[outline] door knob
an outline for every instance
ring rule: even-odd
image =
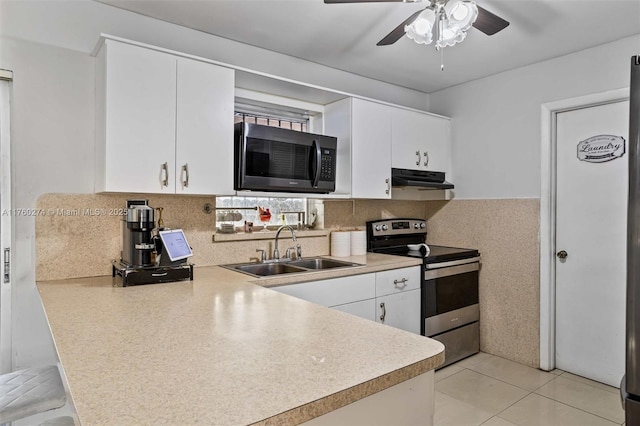
[[[557,257],[560,259],[566,259],[568,255],[568,253],[564,250],[562,250],[557,253]]]

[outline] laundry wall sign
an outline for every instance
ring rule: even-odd
[[[598,163],[610,161],[622,157],[625,153],[625,140],[622,136],[606,135],[597,135],[579,142],[577,146],[577,157],[579,160],[593,163]]]

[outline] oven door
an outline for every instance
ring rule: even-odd
[[[457,262],[449,262],[449,266],[438,268],[436,264],[430,264],[424,272],[424,279],[422,285],[422,334],[426,336],[432,336],[457,327],[479,320],[479,263],[476,258],[463,261],[473,263],[455,264]]]

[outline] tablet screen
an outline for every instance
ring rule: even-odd
[[[171,261],[175,261],[187,258],[193,255],[193,254],[182,229],[175,229],[173,230],[159,231],[160,236],[165,250]]]

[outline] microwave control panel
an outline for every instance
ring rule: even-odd
[[[321,158],[321,167],[320,180],[331,181],[335,180],[335,150],[323,148]]]

